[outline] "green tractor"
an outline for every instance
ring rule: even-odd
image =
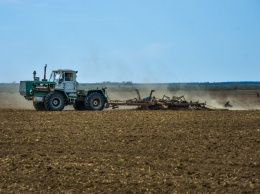
[[[79,85],[76,79],[77,71],[65,69],[60,69],[52,71],[51,75],[49,80],[46,79],[46,71],[47,65],[45,65],[44,70],[44,78],[41,82],[39,78],[40,77],[36,77],[36,71],[33,72],[33,81],[20,81],[20,85],[19,92],[23,96],[28,100],[32,100],[34,108],[39,111],[59,111],[63,110],[65,106],[69,105],[73,105],[75,110],[102,110],[109,107],[106,92],[106,88],[89,90],[87,91],[83,90],[79,90]]]

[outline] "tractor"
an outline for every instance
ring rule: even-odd
[[[89,90],[79,90],[79,85],[76,79],[77,75],[77,71],[67,69],[63,69],[53,70],[48,81],[46,78],[46,71],[47,65],[45,65],[44,70],[44,78],[40,82],[40,78],[36,76],[36,71],[33,72],[33,81],[20,81],[20,85],[19,92],[23,96],[28,100],[32,100],[34,108],[39,111],[62,111],[66,105],[73,105],[75,110],[91,110],[93,111],[98,110],[102,110],[109,107],[106,91],[106,88]]]

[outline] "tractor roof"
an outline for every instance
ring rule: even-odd
[[[56,70],[53,70],[53,72],[76,72],[76,71],[68,69],[60,69]]]

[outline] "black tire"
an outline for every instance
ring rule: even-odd
[[[99,93],[92,93],[87,96],[86,95],[85,102],[85,108],[88,110],[92,110],[94,111],[99,110],[103,110],[105,105],[105,99],[103,95]]]
[[[84,102],[85,101],[77,101],[76,99],[75,104],[73,104],[73,108],[76,110],[83,111],[81,110],[86,110],[86,108]]]
[[[46,111],[46,109],[43,102],[33,102],[33,107],[34,105],[35,110],[40,111]]]
[[[65,103],[64,97],[61,93],[57,92],[52,92],[54,93],[49,93],[45,98],[44,107],[45,105],[46,110],[51,111],[62,111],[64,109]]]

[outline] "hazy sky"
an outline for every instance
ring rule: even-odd
[[[0,83],[32,79],[32,72],[36,70],[38,76],[43,77],[44,64],[48,64],[47,74],[49,78],[51,70],[63,68],[79,70],[78,81],[95,83],[105,81],[132,81],[136,83],[153,83],[192,82],[247,81],[260,81],[260,0],[72,0],[0,0]]]

